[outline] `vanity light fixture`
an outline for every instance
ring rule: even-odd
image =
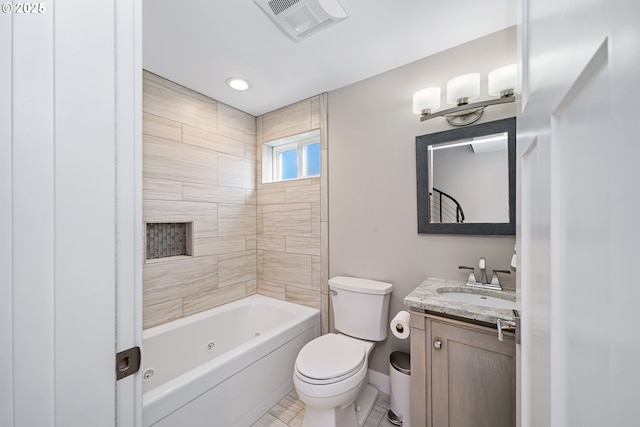
[[[499,96],[499,98],[472,103],[468,103],[480,95],[480,73],[474,73],[462,75],[448,81],[446,91],[446,103],[455,105],[455,107],[440,111],[436,111],[440,108],[440,87],[432,87],[413,93],[413,112],[421,116],[420,120],[423,121],[442,116],[453,126],[464,126],[472,124],[481,118],[484,110],[487,106],[515,102],[516,75],[517,71],[516,64],[511,64],[492,71],[488,74],[488,93],[492,96]]]
[[[439,109],[440,107],[441,90],[440,87],[430,87],[417,92],[413,96],[413,114],[431,114],[431,112]]]
[[[236,77],[231,77],[226,80],[227,85],[229,85],[232,89],[240,91],[244,91],[249,89],[251,85],[251,83],[247,80],[242,78]]]

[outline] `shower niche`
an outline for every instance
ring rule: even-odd
[[[146,241],[145,260],[150,261],[159,260],[167,258],[187,256],[192,256],[193,252],[193,223],[189,222],[157,222],[152,223],[150,222],[146,224]]]

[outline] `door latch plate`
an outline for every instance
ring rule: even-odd
[[[141,361],[141,352],[139,347],[132,347],[132,348],[122,351],[116,354],[115,366],[116,376],[116,380],[119,380],[134,374],[140,369]]]

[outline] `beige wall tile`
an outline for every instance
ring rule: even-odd
[[[256,118],[239,110],[233,108],[225,104],[218,103],[218,134],[255,146],[256,136]]]
[[[263,280],[264,278],[264,251],[259,249],[256,251],[257,267],[257,276],[258,280]]]
[[[256,232],[258,235],[263,234],[264,229],[263,224],[263,205],[258,204],[256,207]]]
[[[321,256],[312,256],[312,289],[317,291],[321,291],[321,279],[322,275],[320,270],[321,268]]]
[[[217,255],[233,252],[237,252],[246,250],[246,236],[226,236],[224,237],[211,237],[194,239],[194,251],[193,255],[198,257],[202,256]]]
[[[257,190],[255,189],[247,189],[249,190],[245,190],[245,203],[248,204],[256,205],[257,203]]]
[[[319,116],[319,125],[321,133],[321,149],[328,149],[328,128],[327,124],[328,112],[328,93],[324,93],[319,96],[319,109],[320,107]]]
[[[145,308],[145,327],[204,310],[258,292],[269,296],[319,308],[323,306],[321,291],[328,271],[328,264],[323,248],[327,247],[321,223],[326,203],[326,94],[314,97],[257,118],[210,99],[145,71],[144,118],[144,180],[145,216],[157,220],[194,222],[194,257],[144,265],[145,306],[156,310],[152,312]],[[320,127],[324,160],[323,177],[262,185],[261,180],[261,142],[296,134]]]
[[[255,188],[254,161],[240,157],[223,154],[218,154],[218,185],[228,187],[234,187],[239,188],[250,189]]]
[[[288,285],[310,289],[312,285],[311,274],[311,256],[307,255],[293,254],[271,251],[264,251],[264,281],[271,281]]]
[[[319,183],[319,179],[317,178],[303,178],[291,180],[268,183],[262,185],[262,189],[285,189],[291,187],[297,187],[313,185],[317,180]]]
[[[321,256],[321,250],[320,238],[309,237],[291,236],[286,236],[286,253],[292,253]]]
[[[263,188],[257,190],[257,203],[261,205],[270,204],[280,204],[286,202],[286,188]]]
[[[183,300],[181,299],[173,300],[154,305],[148,306],[143,308],[143,329],[147,329],[151,327],[159,325],[183,317]]]
[[[321,221],[328,221],[329,212],[328,205],[328,150],[321,150],[321,177],[320,190],[321,212]]]
[[[286,285],[286,301],[292,302],[314,308],[320,310],[322,309],[322,305],[321,296],[320,292],[315,291],[308,289],[304,289],[294,286]]]
[[[256,251],[245,251],[242,252],[222,254],[218,256],[218,286],[223,287],[238,283],[256,279],[257,278],[256,269]]]
[[[143,135],[143,175],[151,178],[212,184],[217,184],[218,175],[217,170],[218,156],[216,152],[192,146],[147,135]]]
[[[304,185],[297,187],[289,187],[285,189],[286,197],[286,203],[320,203],[320,186],[316,185]]]
[[[266,114],[262,116],[262,142],[266,142],[287,136],[293,135],[307,131],[311,129],[311,119],[310,115],[311,101],[308,99]]]
[[[264,205],[262,217],[264,234],[294,235],[297,236],[311,236],[311,205],[307,203],[305,204],[292,204]]]
[[[310,129],[316,129],[320,127],[320,96],[315,96],[310,99]]]
[[[285,285],[278,283],[260,280],[258,282],[258,293],[266,296],[282,300],[286,299]]]
[[[264,143],[262,128],[263,130],[263,116],[258,116],[260,117],[256,117],[256,140],[257,146],[260,146],[263,141]]]
[[[217,236],[218,230],[217,224],[218,206],[214,203],[189,202],[181,201],[169,201],[145,200],[143,203],[143,217],[146,222],[193,222],[193,234],[195,238],[212,237]]]
[[[246,190],[240,188],[222,187],[214,185],[191,183],[185,182],[183,185],[183,199],[186,201],[209,202],[220,203],[237,203],[242,204],[246,202]]]
[[[217,102],[205,96],[146,71],[143,72],[143,111],[158,116],[178,122],[187,124],[214,132],[217,132]]]
[[[143,200],[182,200],[183,195],[182,182],[151,178],[147,177],[143,177]]]
[[[146,262],[143,267],[143,305],[148,306],[206,291],[217,287],[217,257],[213,256],[206,257],[183,257],[162,261]]]
[[[286,236],[272,235],[257,235],[257,241],[258,249],[261,250],[275,251],[284,252],[286,251]]]
[[[227,154],[243,157],[245,156],[245,142],[237,141],[226,136],[187,125],[183,125],[183,143]]]
[[[144,207],[145,218],[149,220],[194,222],[194,257],[151,262],[144,265],[144,305],[156,308],[151,324],[158,324],[256,292],[257,288],[257,238],[256,234],[257,196],[255,192],[256,122],[254,117],[217,102],[145,71],[144,76],[144,162],[143,169],[144,181],[143,198],[148,201]],[[217,255],[221,255],[223,262],[223,284],[229,285],[219,289]],[[222,157],[222,172],[218,167],[218,156]],[[145,322],[151,312],[145,308]],[[218,212],[218,203],[223,207]],[[183,314],[183,306],[188,308]]]
[[[254,252],[257,248],[257,237],[254,233],[253,235],[247,235],[246,238],[246,250],[254,250]]]
[[[257,293],[257,279],[255,279],[246,282],[246,290],[247,296],[253,295]]]
[[[217,285],[213,284],[207,284],[203,282],[196,286],[192,286],[180,284],[175,284],[171,286],[160,288],[154,288],[145,285],[143,296],[144,307],[151,306],[178,299],[182,300],[183,298],[188,297],[211,290],[217,289]]]
[[[246,288],[245,282],[210,291],[187,298],[184,299],[183,310],[184,316],[186,316],[199,312],[243,298],[247,295]]]
[[[242,204],[218,204],[218,236],[249,235],[256,235],[256,211],[255,206]]]
[[[262,184],[260,172],[258,172],[257,222],[258,244],[258,292],[304,304],[320,309],[322,305],[322,269],[327,260],[322,260],[322,235],[321,216],[322,190],[323,177],[266,184]],[[326,115],[327,95],[323,94],[257,118],[257,169],[261,171],[262,143],[271,140],[296,134],[321,127],[321,139],[326,150]],[[286,252],[283,254],[283,237]],[[323,124],[325,131],[323,136],[322,131]]]
[[[182,123],[170,120],[151,114],[143,113],[143,133],[149,135],[178,142],[182,142]]]
[[[264,186],[269,184],[263,184],[262,179],[263,181],[262,172],[262,152],[261,148],[258,147],[256,151],[256,189],[260,189],[264,188]]]
[[[257,147],[255,141],[252,143],[246,143],[245,146],[245,156],[246,158],[256,160],[257,158]],[[256,176],[262,176],[257,174],[256,174]]]
[[[320,227],[321,220],[320,207],[320,203],[312,203],[311,208],[311,214],[312,228],[311,233],[312,237],[320,237],[321,231],[321,225]]]

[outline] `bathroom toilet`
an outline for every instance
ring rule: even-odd
[[[335,328],[339,333],[330,333],[316,338],[305,345],[298,354],[295,364],[293,382],[299,398],[306,404],[303,427],[362,427],[377,397],[378,391],[368,384],[368,359],[377,341],[385,341],[387,334],[388,311],[392,284],[361,278],[338,276],[329,280],[329,288],[332,302]]]

